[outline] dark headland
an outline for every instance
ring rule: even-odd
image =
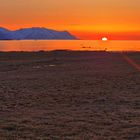
[[[51,29],[49,29],[41,27],[24,28],[22,29],[12,31],[2,27],[0,29],[0,40],[61,40],[59,39],[68,40],[76,40],[77,38],[73,35],[67,31],[58,31]]]

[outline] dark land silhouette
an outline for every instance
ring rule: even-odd
[[[140,123],[140,103],[140,72],[132,65],[126,61],[121,53],[109,52],[85,52],[63,51],[57,51],[47,52],[42,51],[38,52],[11,52],[7,53],[1,52],[0,55],[0,139],[4,140],[8,139],[19,140],[17,139],[44,140],[112,140],[138,140],[140,137],[139,131]],[[132,60],[140,66],[140,52],[135,53],[124,53]]]

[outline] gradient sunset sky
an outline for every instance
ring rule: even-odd
[[[102,37],[102,36],[106,36],[111,39],[140,39],[140,0],[0,0],[0,26],[8,28],[12,30],[15,29],[29,27],[43,27],[50,28],[58,30],[67,30],[78,37],[82,39],[98,39]]]

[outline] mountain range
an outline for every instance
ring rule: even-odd
[[[50,29],[38,27],[26,28],[21,29],[12,31],[5,28],[0,27],[0,40],[33,40],[31,39],[40,40],[62,40],[60,39],[67,40],[73,40],[78,39],[73,35],[71,34],[67,31],[58,31]]]

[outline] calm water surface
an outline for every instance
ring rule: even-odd
[[[83,50],[81,51],[87,50],[91,51],[96,50],[105,50],[105,49],[109,51],[140,51],[140,41],[104,41],[96,40],[92,41],[86,40],[27,40],[21,41],[0,41],[0,51],[38,51],[43,50],[47,51],[56,50]]]

